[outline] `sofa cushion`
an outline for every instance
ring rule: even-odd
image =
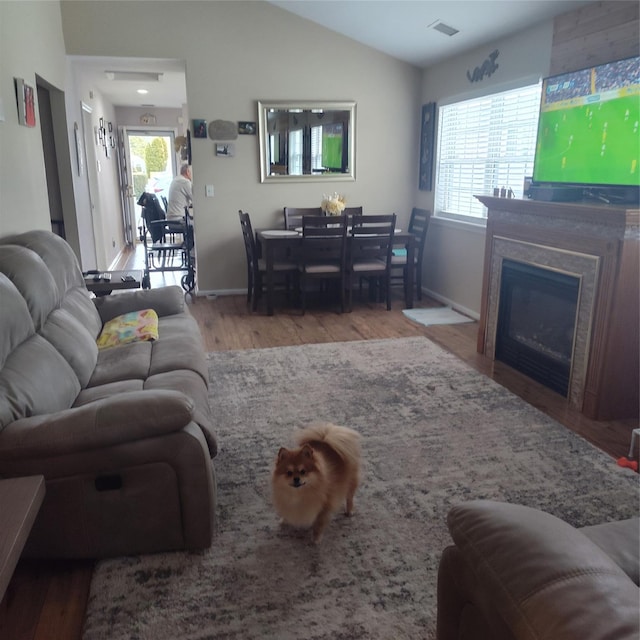
[[[194,371],[208,384],[208,372],[206,360],[203,356],[203,346],[197,323],[192,316],[170,316],[159,318],[159,334],[162,338],[154,344],[150,366],[149,375],[155,375],[182,369]]]
[[[90,295],[87,289],[83,285],[66,291],[66,294],[61,303],[61,308],[68,312],[74,317],[82,323],[95,341],[102,328],[103,323]]]
[[[580,531],[603,550],[630,578],[636,585],[640,585],[640,518],[633,518],[625,520],[600,524],[581,528]]]
[[[135,342],[109,349],[99,350],[96,366],[88,386],[93,387],[119,381],[137,379],[143,380],[148,377],[151,358],[152,342]]]
[[[35,331],[33,324],[26,302],[15,286],[6,275],[0,273],[0,326],[0,366],[1,368],[11,353]]]
[[[34,324],[36,331],[40,331],[51,311],[59,306],[60,300],[56,283],[46,265],[38,255],[23,247],[12,245],[0,246],[0,271],[6,275],[14,284],[26,302]]]
[[[101,327],[100,317],[87,291],[74,255],[67,243],[56,237],[47,236],[52,242],[52,249],[45,248],[46,243],[39,240],[41,232],[31,232],[14,238],[18,244],[6,244],[7,238],[0,243],[0,269],[12,282],[26,303],[36,331],[54,344],[76,372],[82,384],[86,384],[97,360],[97,349],[91,347],[78,359],[81,345],[73,346],[74,336],[84,346],[94,341]],[[66,289],[61,290],[52,273],[51,268],[58,272],[56,257],[64,264],[74,266],[79,284],[73,284],[76,279],[71,273],[64,285]],[[40,249],[47,259],[49,264],[36,252],[21,243],[29,244],[29,238],[34,241],[34,246]],[[69,315],[56,316],[53,327],[46,328],[47,322],[52,321],[52,314],[61,308]],[[72,319],[73,327],[64,328]]]
[[[133,379],[114,382],[93,387],[89,387],[82,390],[77,397],[73,406],[78,407],[105,398],[133,391],[141,391],[144,387],[144,381],[139,379]]]
[[[56,308],[49,316],[41,331],[41,335],[50,342],[60,353],[74,370],[82,387],[85,387],[90,379],[96,364],[98,348],[94,339],[82,323],[65,310]]]
[[[142,310],[129,312],[116,317],[106,322],[97,340],[97,345],[99,349],[109,348],[119,346],[133,342],[142,341],[152,341],[158,339],[158,317],[156,313],[153,309],[146,309]]]
[[[39,255],[51,274],[60,297],[64,296],[69,289],[80,287],[84,287],[84,281],[78,261],[70,245],[62,238],[45,230],[33,230],[28,232],[0,239],[0,245],[12,244],[24,247]]]
[[[36,415],[56,412],[71,407],[80,390],[80,383],[73,369],[52,344],[36,333],[20,345],[8,356],[0,373],[0,430],[15,420]]]

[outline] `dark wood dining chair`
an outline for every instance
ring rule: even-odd
[[[293,229],[302,227],[302,220],[303,216],[320,216],[324,215],[320,207],[296,208],[292,207],[283,207],[284,221],[284,229]]]
[[[249,213],[239,210],[239,216],[243,237],[246,255],[247,265],[247,304],[250,304],[253,311],[257,310],[258,301],[261,296],[263,288],[263,276],[266,271],[266,263],[264,259],[258,257],[255,235],[253,231]],[[276,273],[284,274],[289,277],[294,274],[297,279],[298,267],[297,263],[282,260],[274,262],[273,268]],[[289,288],[289,280],[287,280],[287,288]]]
[[[352,217],[352,226],[349,250],[349,262],[348,266],[349,278],[348,286],[349,296],[349,309],[352,309],[353,288],[365,278],[369,281],[370,293],[385,291],[386,309],[391,310],[391,262],[396,221],[396,213],[388,215],[356,215]]]
[[[413,207],[411,215],[408,230],[414,237],[414,281],[416,285],[416,295],[418,300],[422,300],[422,265],[427,232],[431,216],[431,211],[426,209],[417,208]],[[391,280],[392,284],[401,282],[405,289],[405,298],[407,295],[407,279],[408,275],[407,270],[411,266],[407,265],[407,257],[405,249],[394,249],[392,257],[391,272]]]
[[[304,216],[302,220],[302,240],[299,267],[301,303],[303,315],[306,308],[306,296],[309,280],[320,280],[324,282],[334,281],[339,288],[341,313],[345,312],[345,295],[347,267],[346,260],[347,216]]]
[[[351,227],[351,222],[354,215],[363,215],[363,209],[362,205],[357,207],[346,207],[342,213],[347,216],[347,225]]]

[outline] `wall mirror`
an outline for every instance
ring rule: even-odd
[[[355,124],[356,102],[260,102],[258,105],[261,182],[300,181],[355,181]]]

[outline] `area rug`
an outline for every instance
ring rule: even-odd
[[[476,498],[510,501],[546,510],[578,526],[631,517],[638,507],[637,476],[588,443],[426,339],[422,337],[210,353],[210,397],[217,425],[220,449],[215,462],[218,484],[217,531],[211,549],[200,553],[168,553],[101,561],[94,572],[84,631],[84,640],[237,640],[241,639],[372,640],[433,639],[435,630],[437,569],[442,550],[451,542],[444,520],[451,505]],[[352,518],[336,515],[319,546],[311,544],[308,533],[280,527],[270,504],[269,476],[278,448],[290,444],[295,427],[320,419],[350,426],[362,433],[363,475]]]
[[[457,312],[450,307],[435,307],[437,308],[403,309],[403,314],[413,321],[426,326],[433,325],[452,324],[467,323],[474,322],[474,320]]]

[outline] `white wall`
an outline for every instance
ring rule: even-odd
[[[549,21],[509,37],[487,45],[424,70],[422,78],[422,103],[434,102],[438,105],[465,99],[520,86],[528,80],[533,82],[548,74],[550,63],[553,22]],[[431,221],[425,250],[423,283],[426,288],[442,300],[452,303],[457,307],[478,316],[480,311],[485,237],[484,226],[453,222],[435,217]],[[483,62],[494,49],[500,50],[497,60],[499,67],[493,75],[478,82],[470,83],[466,74],[468,70],[472,74],[476,66],[481,66]],[[434,192],[415,190],[416,205],[434,211]],[[437,173],[434,166],[434,188]]]
[[[177,130],[177,135],[185,135],[185,128],[188,123],[184,122],[183,113],[182,109],[142,107],[123,107],[115,106],[115,115],[118,125],[124,125],[129,127],[142,126],[140,123],[140,117],[148,113],[154,115],[156,119],[155,127],[164,127]]]
[[[59,2],[21,2],[1,1],[0,6],[0,91],[5,121],[0,123],[0,235],[7,235],[33,229],[51,229],[39,115],[36,111],[36,127],[30,128],[18,124],[14,77],[20,77],[36,89],[36,74],[58,89],[64,90],[65,80],[65,53],[62,32]]]
[[[74,82],[74,87],[68,96],[68,116],[71,121],[69,113],[73,108],[79,110],[81,101],[91,108],[91,130],[85,133],[85,143],[93,146],[96,161],[92,168],[87,159],[85,171],[95,170],[95,183],[93,219],[91,225],[94,231],[96,260],[95,264],[87,264],[83,261],[83,268],[108,269],[121,250],[124,237],[124,226],[121,203],[118,162],[116,149],[110,148],[110,158],[106,155],[104,146],[100,142],[96,142],[94,128],[100,126],[100,119],[103,119],[105,130],[112,123],[112,134],[116,135],[117,127],[115,107],[90,82],[82,73],[78,73],[72,62],[70,69]],[[76,190],[82,194],[87,190],[86,177],[76,175],[77,181]],[[84,215],[89,215],[91,211],[86,211]],[[77,118],[81,118],[78,112]]]
[[[406,225],[414,197],[417,173],[420,108],[420,70],[410,66],[263,2],[156,2],[150,12],[148,2],[61,2],[67,54],[185,59],[188,108],[191,118],[257,121],[257,100],[355,100],[357,104],[356,182],[346,183],[260,184],[259,174],[258,136],[238,136],[235,158],[215,158],[213,141],[206,139],[193,140],[194,201],[198,281],[201,292],[240,289],[245,286],[245,259],[237,213],[239,208],[250,211],[255,228],[281,223],[282,206],[317,206],[324,192],[336,190],[346,195],[350,205],[363,205],[368,212],[395,212]],[[205,198],[205,184],[215,185],[215,198]]]

